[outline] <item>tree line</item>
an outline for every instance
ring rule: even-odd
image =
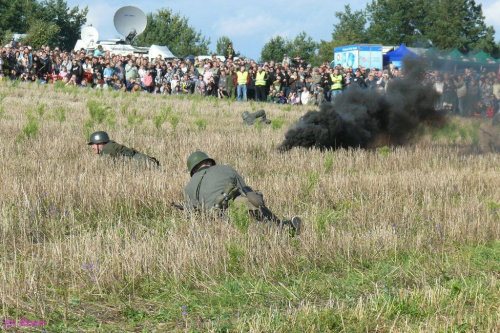
[[[344,6],[344,10],[334,13],[338,23],[333,24],[332,39],[316,41],[303,30],[294,39],[278,36],[273,37],[262,47],[260,61],[281,60],[286,53],[292,58],[301,57],[309,63],[316,65],[332,60],[334,47],[362,43],[393,45],[404,44],[411,47],[433,47],[440,50],[448,50],[456,48],[463,53],[484,51],[496,58],[500,57],[499,45],[494,42],[494,27],[486,25],[481,5],[472,0],[373,0],[362,10],[353,11],[349,5]],[[77,6],[70,9],[64,0],[46,0],[42,1],[30,0],[0,0],[0,32],[3,44],[10,39],[14,32],[27,34],[23,42],[36,47],[43,45],[58,46],[67,50],[72,49],[79,38],[82,26],[86,23],[87,7],[81,9]],[[187,18],[167,8],[161,8],[155,13],[147,13],[148,24],[144,32],[137,37],[134,43],[138,45],[147,46],[154,44],[167,45],[174,54],[180,57],[210,53],[223,54],[231,39],[225,35],[218,38],[214,52],[209,51],[210,39],[190,26]]]

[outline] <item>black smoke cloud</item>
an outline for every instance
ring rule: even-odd
[[[286,132],[285,139],[278,149],[284,151],[297,147],[317,148],[321,149],[356,148],[376,147],[378,143],[385,144],[402,145],[408,142],[420,124],[425,122],[429,125],[442,125],[444,118],[433,109],[439,97],[431,85],[422,84],[424,66],[419,60],[411,59],[404,59],[403,66],[405,70],[405,77],[401,79],[396,79],[389,83],[385,97],[373,90],[360,89],[355,86],[349,88],[341,95],[337,96],[333,103],[326,103],[321,106],[319,111],[309,111],[293,126]]]

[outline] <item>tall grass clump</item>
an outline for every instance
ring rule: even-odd
[[[199,130],[203,131],[206,130],[207,125],[207,121],[204,119],[200,118],[195,121],[195,124]]]
[[[61,123],[63,123],[66,119],[66,110],[63,108],[61,107],[57,107],[59,108],[55,108],[53,112],[54,112],[54,117]]]
[[[37,118],[29,112],[27,114],[28,121],[27,124],[23,126],[22,131],[22,133],[18,136],[18,140],[20,141],[24,139],[26,139],[33,138],[37,136],[39,131],[39,122]]]
[[[96,100],[90,100],[85,104],[88,109],[90,117],[85,123],[85,127],[87,128],[87,132],[91,131],[95,125],[100,125],[105,123],[112,128],[116,123],[116,118],[115,120],[116,115],[112,108],[108,105],[103,102]]]
[[[180,117],[176,115],[170,114],[168,118],[169,121],[172,126],[174,133],[180,121]]]
[[[127,124],[129,127],[133,127],[134,126],[139,125],[144,122],[145,118],[144,116],[137,116],[137,110],[135,107],[128,116],[127,114]]]
[[[160,113],[161,114],[154,115],[152,119],[154,125],[157,130],[159,130],[164,123],[166,122],[170,115],[172,111],[172,107],[170,106],[166,107],[162,107]]]
[[[332,170],[334,163],[334,161],[335,153],[331,151],[327,151],[325,154],[324,163],[324,172],[325,174],[330,172]]]
[[[280,118],[275,118],[271,120],[271,128],[274,130],[278,130],[282,128],[284,123],[284,120]]]
[[[230,202],[230,207],[228,211],[228,216],[232,223],[237,227],[240,232],[246,233],[251,223],[251,219],[247,213],[247,211],[245,205],[239,204],[235,204],[234,202]]]
[[[43,117],[43,116],[45,113],[46,104],[43,103],[41,104],[36,107],[36,111],[39,116],[39,117]]]

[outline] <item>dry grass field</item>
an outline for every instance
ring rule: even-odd
[[[276,150],[289,126],[305,112],[306,108],[178,96],[161,96],[0,82],[0,272],[1,326],[7,331],[87,332],[492,332],[500,330],[500,157],[493,147],[500,136],[500,128],[481,120],[452,118],[447,126],[438,130],[421,127],[418,134],[407,146],[329,151],[299,148],[283,153]],[[170,204],[183,202],[183,188],[190,178],[185,162],[190,152],[200,149],[206,151],[219,163],[233,165],[253,188],[261,190],[269,207],[280,217],[302,216],[306,228],[300,237],[291,237],[280,229],[256,224],[246,225],[246,216],[234,212],[232,222],[189,219]],[[89,134],[96,130],[107,130],[113,140],[158,158],[162,170],[149,170],[126,163],[113,164],[96,156],[86,144]],[[264,108],[273,124],[242,127],[241,113]],[[21,327],[21,319],[43,322],[44,326]]]

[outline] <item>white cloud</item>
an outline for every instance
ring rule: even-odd
[[[496,1],[487,4],[483,4],[483,13],[485,17],[485,23],[489,26],[493,26],[495,30],[496,34],[496,36],[499,36],[500,30],[500,22],[498,19],[500,16],[500,1]]]

